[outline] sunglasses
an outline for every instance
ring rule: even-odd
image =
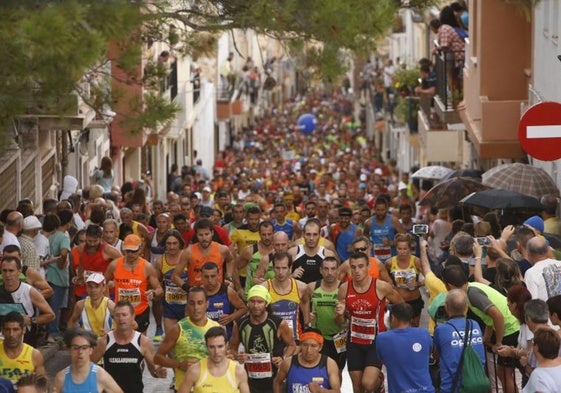
[[[359,248],[355,248],[355,251],[359,252],[363,252],[367,251],[368,247],[361,247]]]

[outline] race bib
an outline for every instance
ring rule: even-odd
[[[166,286],[165,291],[165,301],[169,304],[173,304],[186,305],[187,301],[187,296],[186,292],[182,289],[178,287],[174,286],[169,286],[171,287]]]
[[[272,366],[271,357],[270,353],[264,353],[252,354],[246,353],[245,363],[249,378],[258,379],[271,378],[273,375],[273,371]]]
[[[121,301],[127,301],[129,302],[135,307],[141,303],[141,293],[139,288],[126,289],[124,288],[119,288],[118,293],[118,300]]]
[[[353,316],[351,319],[350,327],[351,335],[351,342],[355,342],[353,338],[364,340],[373,341],[376,336],[376,323],[377,323],[375,319],[368,319],[360,318]]]
[[[334,345],[336,349],[337,353],[341,353],[346,352],[347,348],[346,349],[347,344],[348,330],[346,329],[338,333],[333,336]]]
[[[373,248],[375,256],[379,258],[380,260],[384,261],[388,259],[391,255],[391,247],[385,246],[381,244],[374,244]]]

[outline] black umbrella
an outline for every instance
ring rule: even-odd
[[[473,193],[459,201],[465,205],[468,205],[481,207],[489,209],[532,209],[541,210],[542,207],[538,199],[530,196],[513,191],[497,189],[492,189]]]

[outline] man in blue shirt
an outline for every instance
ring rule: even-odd
[[[429,372],[429,361],[432,345],[431,337],[427,329],[411,327],[411,320],[413,316],[413,309],[408,303],[399,303],[392,306],[390,312],[390,322],[391,330],[379,334],[376,340],[377,353],[380,360],[385,364],[388,375],[388,392],[426,392],[430,393],[435,392]]]
[[[448,316],[448,322],[437,326],[434,333],[434,342],[436,350],[439,355],[440,359],[441,392],[450,392],[463,349],[463,340],[466,328],[467,296],[464,290],[454,289],[447,293],[445,304],[445,309]],[[470,319],[471,333],[471,340],[470,345],[475,349],[479,356],[484,368],[485,366],[485,352],[481,328],[475,320]],[[457,383],[457,388],[455,393],[459,391],[460,383]]]

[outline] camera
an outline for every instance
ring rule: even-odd
[[[477,237],[476,239],[477,243],[481,246],[489,246],[490,244],[491,243],[489,238],[485,237]]]
[[[416,235],[423,235],[428,234],[429,230],[429,229],[428,225],[424,224],[417,224],[412,226],[412,233]]]

